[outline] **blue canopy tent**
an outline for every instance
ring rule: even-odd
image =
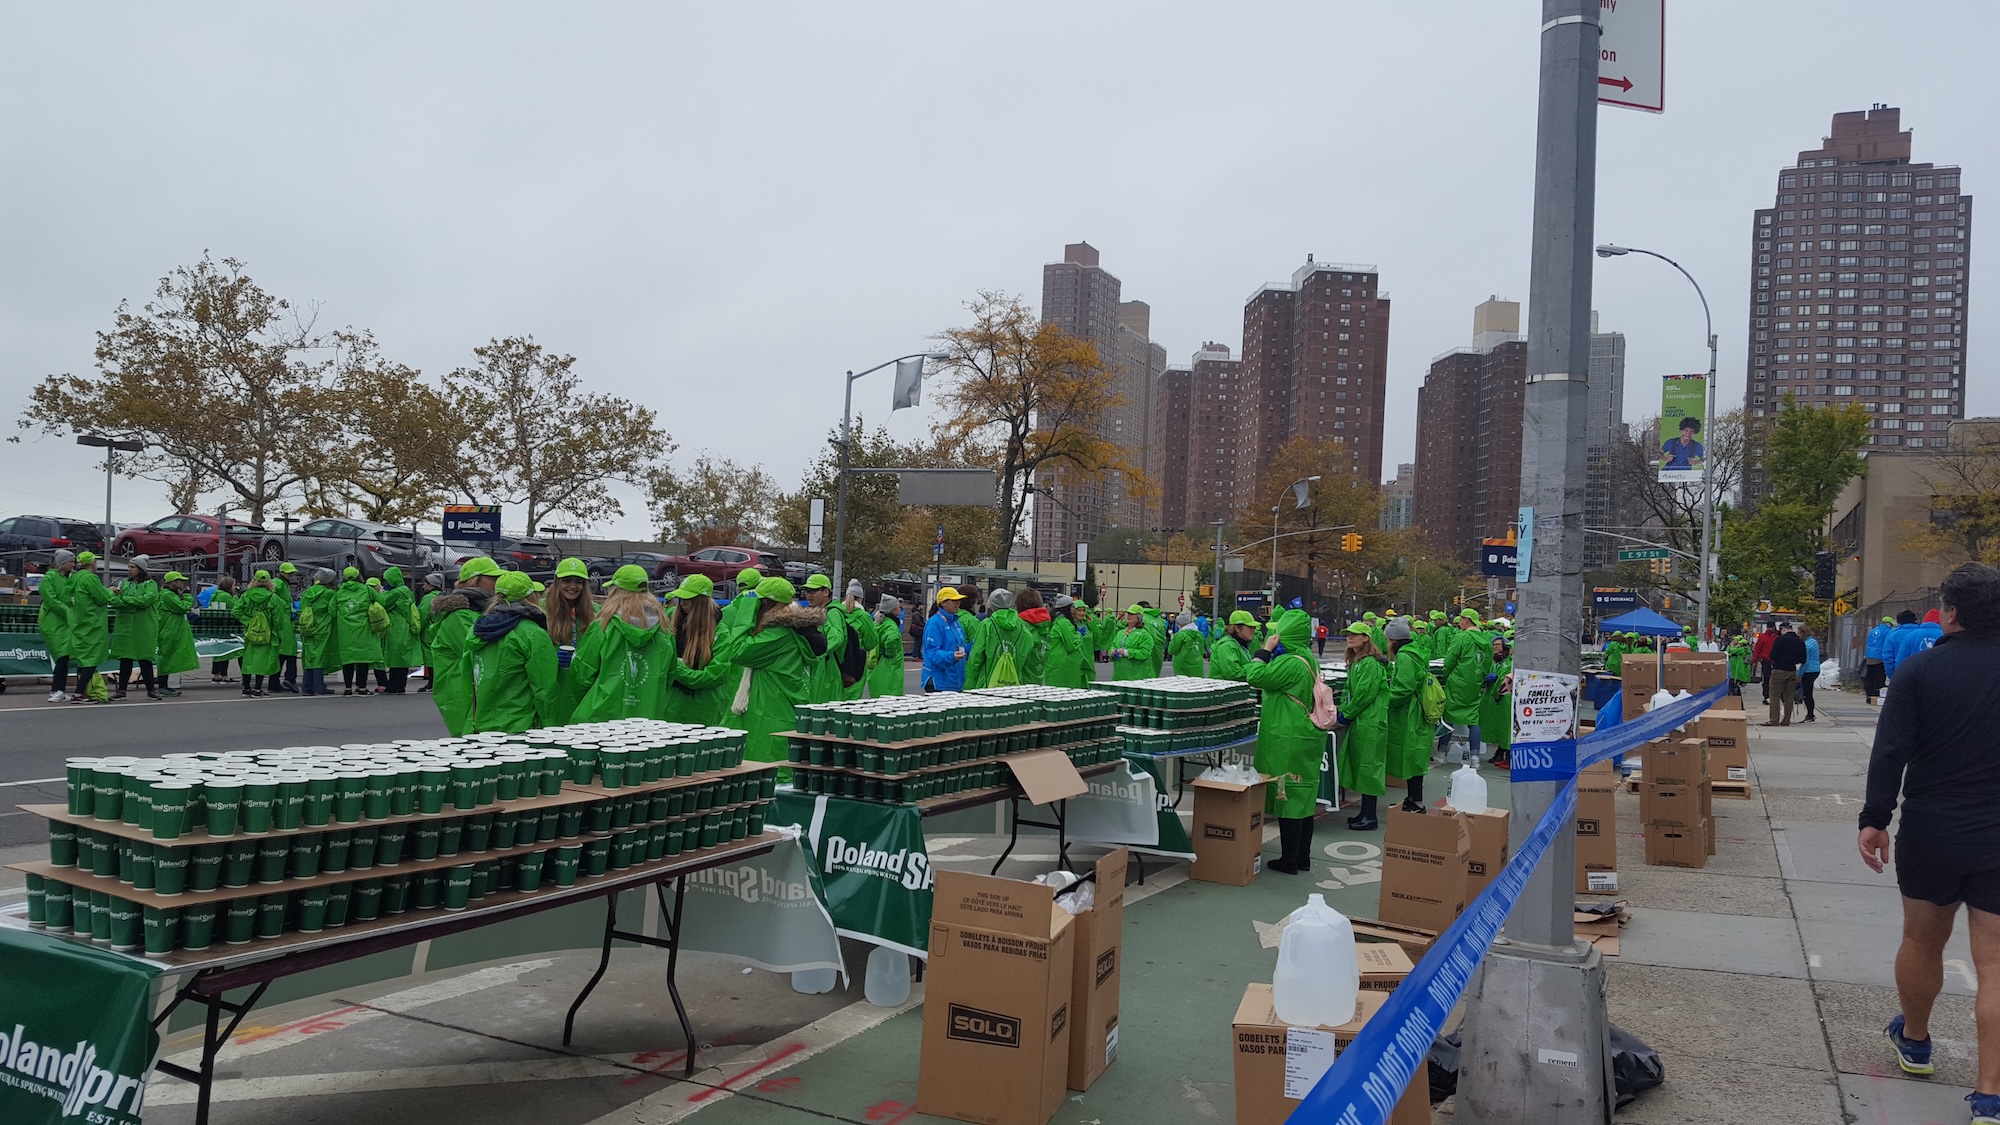
[[[1684,627],[1644,606],[1621,615],[1600,621],[1598,625],[1599,632],[1622,632],[1654,637],[1677,638],[1684,635]]]

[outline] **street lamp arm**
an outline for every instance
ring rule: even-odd
[[[1360,525],[1349,524],[1330,527],[1314,528],[1290,532],[1286,532],[1276,536],[1266,537],[1240,545],[1232,549],[1229,553],[1238,556],[1248,549],[1278,539],[1299,535],[1315,534],[1334,531],[1351,530]]]

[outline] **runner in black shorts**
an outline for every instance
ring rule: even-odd
[[[1865,863],[1879,873],[1893,858],[1888,830],[1900,796],[1903,820],[1892,852],[1903,903],[1904,931],[1894,964],[1901,1009],[1885,1029],[1905,1073],[1933,1074],[1929,1019],[1943,980],[1943,952],[1961,903],[1965,906],[1979,992],[1975,1005],[1979,1029],[1977,1086],[1969,1099],[1974,1125],[2000,1125],[2000,976],[2000,832],[1994,831],[1994,810],[2000,807],[2000,756],[1992,745],[2000,726],[2000,571],[1976,563],[1956,569],[1941,586],[1943,635],[1934,646],[1898,664],[1894,690],[1881,709],[1860,820],[1859,849]],[[1993,996],[1982,988],[1987,981],[1997,982]]]

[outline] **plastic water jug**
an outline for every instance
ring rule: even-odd
[[[908,954],[884,946],[876,946],[870,953],[867,961],[865,979],[865,997],[872,1006],[895,1007],[906,1001],[911,993],[911,971]]]
[[[1342,914],[1327,905],[1322,894],[1313,893],[1306,904],[1291,913],[1282,932],[1273,984],[1273,1004],[1278,1019],[1294,1026],[1338,1026],[1354,1019],[1359,989],[1358,963],[1351,924]]]
[[[793,971],[791,975],[792,986],[796,992],[810,995],[831,992],[837,983],[836,969],[828,968]]]
[[[1675,696],[1664,689],[1660,689],[1650,698],[1647,709],[1651,711],[1661,708],[1674,702]]]
[[[1488,792],[1487,781],[1469,762],[1451,774],[1447,802],[1453,810],[1469,814],[1482,814],[1488,809]]]

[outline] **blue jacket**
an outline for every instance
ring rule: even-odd
[[[1923,622],[1909,625],[1898,625],[1891,638],[1891,656],[1885,659],[1885,669],[1893,677],[1896,667],[1919,651],[1929,648],[1942,633],[1941,626],[1935,623]]]
[[[1809,637],[1805,639],[1806,657],[1800,668],[1801,673],[1817,673],[1821,671],[1821,656],[1819,643],[1816,637]]]
[[[955,651],[964,650],[969,654],[970,647],[962,626],[954,615],[940,612],[934,614],[927,620],[924,631],[922,661],[922,680],[937,690],[958,691],[963,689],[966,672],[966,658],[953,656]]]
[[[1866,636],[1864,655],[1868,659],[1886,660],[1888,655],[1889,641],[1895,627],[1887,623],[1880,623],[1871,629]]]

